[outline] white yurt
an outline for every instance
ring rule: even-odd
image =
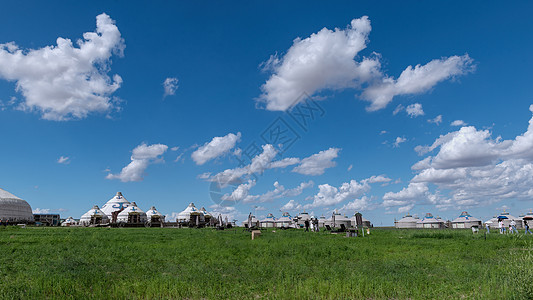
[[[509,212],[507,212],[504,210],[501,214],[497,216],[498,219],[502,217],[504,225],[507,229],[508,228],[512,220],[514,220],[516,224],[517,228],[522,228],[522,224],[521,220],[519,220],[514,216],[510,215]],[[496,226],[498,229],[498,224],[496,221]]]
[[[336,212],[334,212],[331,218],[327,220],[326,224],[330,225],[333,228],[337,228],[341,227],[341,224],[345,224],[343,225],[347,228],[351,227],[351,219],[340,213]]]
[[[485,222],[484,223],[484,224],[488,224],[489,226],[489,228],[493,229],[497,229],[498,227],[498,220],[496,216],[494,216],[494,217],[490,219]]]
[[[305,212],[300,213],[297,218],[297,223],[298,227],[304,227],[305,225],[305,220],[310,221],[310,217],[308,213],[304,211]]]
[[[417,223],[419,220],[419,219],[412,216],[411,214],[407,213],[403,218],[397,221],[395,221],[395,227],[401,229],[417,228]]]
[[[161,214],[155,207],[156,206],[152,206],[146,213],[147,217],[147,221],[153,223],[158,222],[165,222],[165,215]]]
[[[81,216],[80,221],[80,225],[85,225],[83,226],[102,224],[108,224],[110,220],[106,214],[96,205],[94,205],[93,208],[88,211],[88,212]]]
[[[325,227],[325,224],[327,224],[327,218],[326,220],[325,216],[321,215],[323,216],[319,217],[318,221],[319,227]]]
[[[293,224],[292,219],[289,213],[288,212],[284,212],[280,218],[276,220],[276,227],[281,228],[288,228]]]
[[[72,226],[77,225],[77,223],[75,219],[72,217],[70,216],[61,223],[61,226]]]
[[[471,216],[471,215],[467,213],[469,212],[463,211],[459,217],[455,219],[451,222],[452,226],[452,228],[457,229],[465,228],[469,229],[474,226],[480,228],[482,227],[482,222],[481,220]]]
[[[203,213],[199,209],[195,207],[194,203],[191,202],[183,211],[179,213],[177,219],[176,219],[178,223],[185,223],[189,224],[191,221],[193,225],[198,223],[200,225],[205,223],[205,218]]]
[[[275,227],[276,221],[276,220],[272,213],[269,213],[264,219],[260,221],[260,227],[271,228]]]
[[[132,202],[129,206],[119,213],[117,217],[117,223],[136,224],[146,223],[147,221],[147,214],[139,208],[138,207],[135,202]]]
[[[108,201],[107,203],[102,206],[101,210],[106,214],[109,219],[109,220],[113,221],[113,214],[114,212],[118,212],[124,209],[130,205],[130,202],[123,196],[121,192],[117,192],[115,196]]]
[[[438,218],[436,218],[430,213],[426,213],[425,217],[420,220],[417,221],[417,228],[424,228],[429,229],[427,228],[436,229],[444,229],[445,227],[445,223],[442,219]]]
[[[212,214],[206,211],[205,207],[202,207],[200,210],[200,211],[204,216],[205,221],[206,223],[210,223],[211,219],[213,218]]]
[[[24,200],[0,188],[0,219],[2,222],[17,223],[25,223],[34,221],[32,210],[29,204]]]

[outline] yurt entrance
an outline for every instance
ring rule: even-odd
[[[91,216],[90,224],[101,224],[102,222],[102,216],[96,215],[92,215],[94,216]]]
[[[137,213],[130,213],[128,216],[128,223],[139,223],[141,222],[140,217],[141,216]]]

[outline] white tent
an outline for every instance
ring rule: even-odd
[[[94,205],[92,209],[91,209],[83,215],[81,216],[80,221],[80,225],[89,226],[87,225],[105,224],[109,223],[109,219],[107,215],[96,205]]]
[[[16,222],[33,222],[34,220],[32,210],[29,204],[24,200],[0,188],[0,219],[3,222],[7,222],[7,221],[11,223]]]
[[[205,222],[205,218],[204,213],[195,207],[194,203],[191,202],[183,211],[179,213],[177,219],[176,219],[178,223],[188,223],[192,221],[193,223],[194,224],[199,223],[197,224],[202,224]]]
[[[300,227],[304,227],[305,225],[305,220],[310,221],[310,217],[308,213],[304,211],[305,212],[300,213],[297,218],[297,225]]]
[[[137,224],[146,223],[147,221],[147,214],[139,208],[137,206],[135,202],[132,202],[129,206],[119,213],[117,217],[117,223]]]
[[[443,220],[439,218],[435,218],[431,213],[426,213],[425,217],[420,220],[417,221],[417,228],[426,228],[426,229],[430,228],[437,229],[441,229],[445,228],[445,224]]]
[[[72,217],[70,215],[65,221],[61,223],[61,226],[73,226],[77,224],[76,220]]]
[[[260,221],[260,225],[261,227],[265,227],[269,228],[271,227],[275,227],[276,218],[272,215],[274,214],[269,213],[266,217],[266,218]]]
[[[411,214],[407,213],[403,218],[397,221],[395,221],[395,227],[398,228],[402,229],[403,228],[415,228],[417,227],[417,223],[419,220],[419,219],[412,216]]]
[[[463,211],[460,216],[452,221],[452,228],[458,229],[463,228],[470,228],[476,226],[479,228],[483,227],[482,226],[482,222],[481,220],[471,216],[471,215],[467,213],[469,212]]]
[[[152,206],[146,213],[147,216],[147,220],[150,222],[164,222],[165,220],[165,215],[161,214],[155,207],[156,206]]]
[[[109,220],[113,220],[113,212],[122,211],[120,210],[124,209],[130,205],[130,202],[123,196],[121,192],[117,192],[115,196],[108,201],[107,203],[103,205],[101,210],[106,214],[109,219]]]
[[[289,228],[292,224],[293,222],[291,217],[289,213],[288,212],[284,212],[280,218],[276,220],[276,227],[281,228]]]
[[[504,210],[501,214],[497,216],[498,220],[501,216],[505,227],[508,228],[512,220],[514,220],[516,224],[517,228],[522,228],[523,223],[519,219],[514,216],[510,215],[509,212],[507,212]],[[498,228],[498,222],[496,222],[496,228]]]

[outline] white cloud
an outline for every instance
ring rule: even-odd
[[[468,125],[467,123],[462,120],[455,120],[449,125],[454,126],[464,126]]]
[[[70,158],[65,156],[61,156],[57,161],[57,163],[62,164],[69,164],[70,162]]]
[[[340,211],[346,212],[350,214],[352,214],[358,211],[368,210],[372,208],[371,201],[370,197],[365,196],[360,197],[362,198],[356,199],[348,203],[341,208]]]
[[[354,87],[379,75],[380,64],[378,58],[364,58],[359,62],[354,60],[360,51],[366,48],[367,39],[371,29],[370,21],[367,16],[352,20],[349,26],[345,29],[330,30],[325,28],[305,39],[298,38],[294,40],[293,44],[284,56],[280,58],[276,56],[271,57],[266,64],[267,69],[274,71],[272,75],[261,88],[263,93],[258,100],[266,103],[266,110],[286,110],[291,107],[304,92],[310,95],[325,89],[341,89],[349,87]]]
[[[225,194],[220,198],[224,201],[230,201],[234,203],[240,202],[241,201],[245,199],[249,196],[249,192],[252,187],[256,185],[256,181],[254,180],[250,180],[246,183],[244,183],[239,185],[233,190],[231,194]]]
[[[366,179],[362,180],[362,182],[375,183],[387,183],[391,181],[392,179],[387,177],[384,175],[379,175],[377,176],[372,176]]]
[[[433,123],[437,125],[440,125],[442,122],[442,115],[439,115],[433,119],[429,119],[427,120],[429,123]]]
[[[349,164],[351,165],[347,168],[347,171],[351,171],[353,167],[353,164]]]
[[[486,205],[507,199],[530,200],[533,195],[533,155],[531,149],[533,149],[533,116],[526,131],[513,139],[504,140],[500,137],[493,138],[491,132],[487,130],[479,130],[472,126],[465,126],[456,131],[441,136],[430,146],[421,146],[417,147],[420,154],[426,154],[438,149],[438,153],[426,157],[411,167],[417,173],[411,180],[408,187],[397,193],[388,193],[383,197],[384,204],[391,205],[405,206],[423,202],[434,204],[438,209],[463,208],[482,205]],[[429,185],[433,185],[435,189],[434,193],[429,192]]]
[[[346,182],[342,184],[339,188],[326,184],[319,185],[319,191],[313,198],[313,203],[305,205],[305,208],[325,207],[330,206],[334,206],[339,204],[347,200],[351,200],[356,198],[360,196],[364,193],[370,190],[369,183],[363,180],[360,183],[355,180],[351,180],[350,182]]]
[[[339,148],[329,148],[328,150],[320,151],[320,152],[309,157],[303,159],[300,164],[291,171],[305,175],[320,175],[324,173],[326,168],[330,168],[335,166],[337,164],[332,160],[338,157]]]
[[[286,204],[281,207],[280,210],[286,212],[284,211],[288,211],[301,210],[302,209],[302,205],[298,203],[294,200],[289,200]]]
[[[398,148],[400,144],[406,142],[407,140],[406,138],[402,137],[398,137],[395,139],[395,143],[394,141],[393,146],[397,148],[397,146]]]
[[[19,106],[21,109],[31,111],[36,110],[41,113],[43,119],[56,120],[82,119],[92,112],[107,112],[115,106],[115,102],[111,95],[120,87],[122,80],[119,75],[114,75],[112,81],[108,75],[111,62],[110,58],[114,54],[122,55],[125,45],[120,33],[113,20],[104,13],[96,16],[96,31],[83,33],[83,39],[76,41],[76,48],[70,39],[58,38],[56,46],[47,46],[43,48],[23,50],[14,43],[0,44],[0,78],[16,82],[16,90],[22,93],[25,99]]]
[[[131,162],[123,168],[119,174],[113,174],[109,173],[106,177],[108,179],[119,179],[123,182],[138,181],[142,181],[144,172],[150,164],[162,161],[162,159],[160,156],[164,154],[168,148],[168,146],[161,144],[154,144],[149,146],[143,143],[132,150]]]
[[[206,143],[191,154],[191,158],[194,160],[197,165],[202,165],[208,161],[223,155],[229,153],[230,150],[234,148],[237,142],[240,141],[241,135],[240,131],[236,134],[230,133],[225,136],[221,137],[214,137],[210,142]]]
[[[471,72],[473,70],[472,59],[466,54],[462,56],[452,56],[448,58],[436,59],[431,61],[425,65],[408,66],[400,75],[398,79],[388,77],[384,77],[380,83],[374,84],[365,89],[361,96],[363,100],[371,102],[370,106],[366,109],[370,111],[375,111],[384,108],[392,101],[393,97],[400,95],[420,94],[426,92],[442,81]]]
[[[416,104],[412,104],[406,107],[406,112],[411,118],[424,115],[425,114],[423,110],[422,105],[419,103],[414,103]]]
[[[32,213],[35,214],[47,214],[51,213],[51,209],[45,208],[47,209],[36,208],[32,210]]]
[[[179,86],[178,85],[178,79],[176,78],[166,78],[163,83],[164,91],[164,97],[172,95],[175,95],[175,93]]]
[[[263,202],[269,202],[277,199],[289,197],[293,197],[302,194],[303,190],[310,187],[314,185],[314,181],[302,182],[296,187],[292,189],[287,189],[277,181],[273,183],[274,187],[274,190],[269,191],[263,194],[251,196],[244,198],[244,203],[258,202],[262,203]]]
[[[406,109],[405,108],[402,104],[400,104],[394,109],[393,114],[394,115],[396,115],[402,111]]]

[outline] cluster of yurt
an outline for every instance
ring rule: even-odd
[[[304,228],[307,220],[310,224],[314,222],[318,221],[318,226],[322,228],[326,227],[326,225],[332,228],[340,228],[343,226],[346,228],[356,227],[356,219],[355,215],[350,218],[345,215],[335,211],[330,218],[326,219],[326,217],[322,216],[318,218],[310,215],[305,211],[292,218],[288,212],[284,212],[280,218],[276,218],[272,213],[267,214],[265,218],[258,221],[256,217],[250,214],[249,219],[243,221],[242,224],[245,227],[279,228]],[[362,217],[363,227],[373,227],[370,221]]]
[[[495,229],[499,228],[499,221],[501,220],[506,228],[509,226],[512,221],[515,221],[516,227],[519,228],[523,228],[524,226],[523,219],[529,220],[533,220],[533,212],[530,211],[528,214],[518,217],[516,217],[512,215],[508,212],[504,210],[502,213],[486,221],[485,224],[489,226],[491,228]]]
[[[211,214],[207,212],[203,206],[200,210],[191,202],[183,211],[179,213],[176,220],[181,226],[198,227],[202,227],[210,225],[214,225],[216,223],[222,221],[217,221]]]
[[[395,227],[402,229],[420,228],[433,229],[441,229],[446,228],[446,222],[439,217],[435,217],[430,213],[426,213],[426,215],[421,219],[417,217],[413,217],[411,214],[407,213],[402,219],[395,221]]]
[[[34,219],[31,207],[26,201],[0,188],[0,220],[3,224],[30,223],[34,222]]]
[[[165,216],[163,215],[153,206],[146,212],[139,208],[135,202],[130,202],[123,196],[121,192],[117,192],[116,195],[103,205],[101,209],[96,204],[80,218],[79,225],[86,226],[94,226],[112,224],[116,224],[122,226],[152,226],[154,225],[159,226],[164,222]],[[64,221],[65,226],[71,226],[75,225],[71,216],[72,221],[68,219]]]

